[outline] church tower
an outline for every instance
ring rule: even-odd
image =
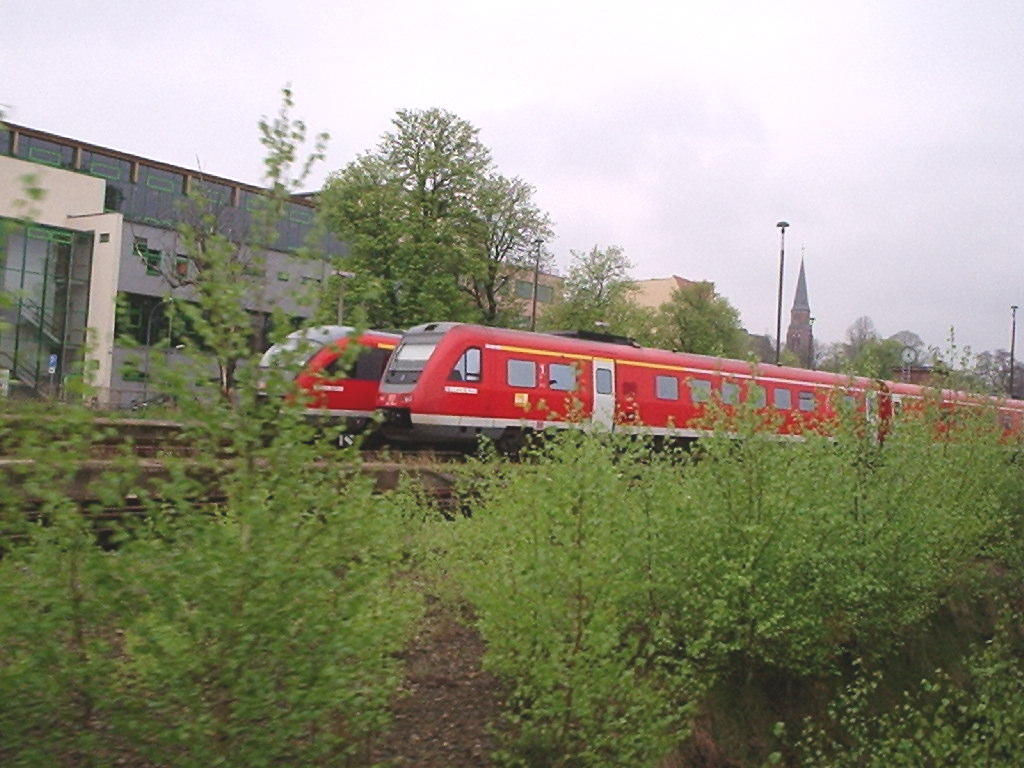
[[[808,368],[812,367],[813,349],[813,337],[811,317],[807,291],[804,262],[802,257],[796,293],[791,311],[791,318],[787,333],[786,349],[795,354],[801,366]]]

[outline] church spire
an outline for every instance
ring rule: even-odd
[[[810,312],[804,263],[803,250],[801,248],[801,262],[797,286],[791,313],[791,317],[786,340],[786,348],[796,356],[801,366],[806,367],[813,367],[814,347],[812,322]]]
[[[800,267],[798,280],[795,297],[792,309],[799,310],[810,311],[806,282],[804,263],[802,256]]]

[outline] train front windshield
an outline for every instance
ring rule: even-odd
[[[433,352],[436,347],[436,342],[408,342],[402,344],[397,350],[390,364],[385,379],[385,383],[398,384],[412,384],[416,382]]]

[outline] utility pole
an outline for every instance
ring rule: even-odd
[[[543,239],[537,238],[534,242],[535,250],[535,260],[533,280],[532,302],[531,321],[530,330],[535,332],[536,324],[538,287],[539,269]]]
[[[778,365],[780,361],[781,339],[781,326],[783,287],[784,265],[784,250],[785,230],[790,226],[788,222],[784,221],[779,221],[776,226],[781,230],[779,272],[777,311],[777,324],[776,335],[775,364]]]
[[[1009,386],[1009,397],[1012,398],[1015,396],[1015,389],[1014,385],[1015,377],[1015,341],[1016,313],[1019,305],[1011,305],[1011,334],[1010,357]]]

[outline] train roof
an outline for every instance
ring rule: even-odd
[[[929,391],[939,392],[943,400],[975,401],[980,404],[994,403],[1017,410],[1024,410],[1024,401],[1000,399],[981,395],[839,373],[783,366],[760,362],[673,351],[641,346],[627,337],[587,332],[536,332],[452,322],[424,323],[408,329],[405,335],[422,334],[445,336],[450,334],[472,338],[476,343],[501,345],[526,352],[534,349],[565,352],[568,356],[607,359],[622,363],[674,368],[694,373],[714,373],[744,377],[755,376],[761,380],[839,388],[869,389],[883,387],[894,394],[922,398]]]

